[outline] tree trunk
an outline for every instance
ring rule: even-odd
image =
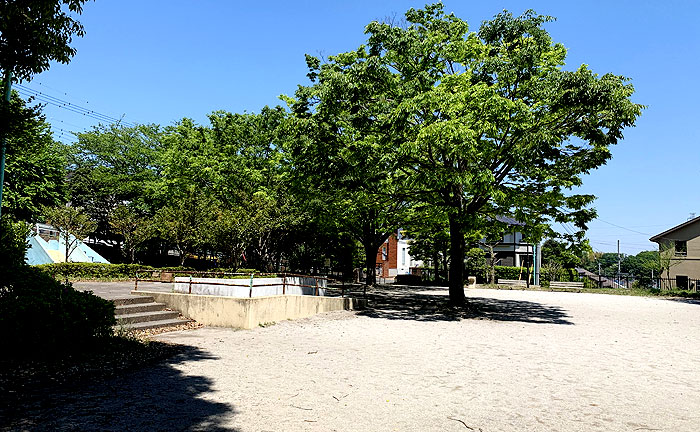
[[[68,263],[69,261],[70,248],[69,237],[70,234],[66,231],[64,232],[65,250],[65,262]],[[60,235],[59,233],[59,237],[60,239]]]
[[[489,251],[489,283],[492,285],[496,284],[495,283],[495,270],[496,256],[494,250],[494,246],[495,245],[492,244],[488,245]]]
[[[378,248],[374,246],[374,242],[369,242],[372,244],[364,244],[365,256],[365,265],[367,269],[365,285],[370,286],[376,284],[376,259]]]
[[[466,299],[464,293],[463,279],[464,255],[463,227],[461,221],[458,220],[458,214],[452,214],[449,216],[450,238],[450,256],[449,279],[449,298],[450,304],[458,306],[466,304]]]
[[[434,256],[434,281],[437,285],[440,281],[440,273],[439,256],[437,252],[438,251],[435,251]]]

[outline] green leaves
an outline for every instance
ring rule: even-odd
[[[19,80],[31,80],[31,76],[48,69],[50,61],[56,61],[67,64],[77,51],[70,46],[73,35],[84,36],[83,26],[69,13],[80,14],[85,0],[34,0],[30,1],[0,1],[0,69],[12,72]],[[69,11],[63,10],[64,5]]]

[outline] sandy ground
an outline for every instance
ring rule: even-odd
[[[445,292],[437,290],[401,292],[397,302],[385,302],[361,313],[337,312],[246,331],[210,328],[159,335],[156,339],[190,345],[190,351],[160,366],[147,368],[105,383],[96,383],[59,399],[63,402],[36,406],[32,430],[148,430],[334,431],[700,431],[700,303],[607,295],[521,291],[467,290],[468,297],[483,310],[481,318],[446,316],[424,305]]]

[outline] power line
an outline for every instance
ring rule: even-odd
[[[44,95],[39,94],[23,89],[18,89],[20,93],[27,97],[31,97],[41,102],[78,114],[89,117],[104,123],[123,123],[129,125],[128,122],[123,122],[122,120],[107,116],[75,105],[68,102],[64,102],[59,99]]]
[[[599,218],[595,219],[598,220],[602,222],[613,226],[618,228],[622,229],[639,234],[641,234],[647,236],[652,236],[652,234],[645,233],[628,228],[608,222]]]
[[[71,112],[92,118],[101,122],[112,123],[120,123],[134,128],[137,124],[126,121],[122,118],[118,118],[103,114],[94,110],[85,108],[77,104],[52,96],[47,93],[32,89],[21,84],[14,84],[16,89],[25,96],[34,98],[41,102],[43,102]]]

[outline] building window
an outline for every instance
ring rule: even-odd
[[[688,276],[677,275],[676,278],[676,285],[678,289],[684,290],[688,290],[688,284],[689,280]]]
[[[405,266],[406,262],[406,248],[402,248],[402,266]]]
[[[384,261],[388,260],[388,249],[385,245],[382,249],[382,258]]]
[[[675,242],[674,240],[675,251],[675,255],[680,256],[686,256],[687,254],[687,242],[685,241],[676,240]]]

